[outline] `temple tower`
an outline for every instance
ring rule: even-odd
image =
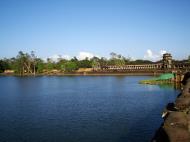
[[[163,69],[171,69],[172,67],[172,58],[171,54],[168,53],[164,53],[166,54],[163,54]]]

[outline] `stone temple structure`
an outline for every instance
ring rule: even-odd
[[[172,58],[171,54],[167,53],[165,54],[163,54],[163,66],[161,66],[165,69],[171,69],[172,67]]]
[[[121,66],[114,66],[110,65],[106,66],[100,66],[100,68],[98,69],[94,69],[94,70],[98,71],[96,70],[105,71],[111,72],[118,71],[152,71],[150,70],[154,71],[161,70],[159,71],[176,70],[189,70],[190,68],[190,63],[173,63],[172,56],[170,53],[166,53],[162,55],[164,56],[163,57],[162,62],[157,63],[145,64],[138,64],[130,65],[132,64]]]

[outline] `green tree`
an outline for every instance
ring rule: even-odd
[[[35,64],[36,57],[33,51],[32,50],[31,54],[25,53],[21,51],[19,51],[19,52],[15,60],[14,59],[15,63],[14,68],[16,72],[20,74],[21,75],[26,74],[24,73],[29,74],[34,74],[36,69],[35,65],[36,63]]]
[[[78,67],[81,68],[91,68],[92,66],[92,61],[90,61],[87,57],[86,59],[79,61],[78,62]]]
[[[105,66],[109,64],[108,60],[105,58],[103,57],[99,60],[100,66]]]
[[[78,69],[78,67],[76,63],[72,61],[69,61],[67,62],[61,67],[65,69],[63,70],[66,72],[73,72]]]
[[[54,65],[53,61],[49,58],[48,57],[46,65],[46,69],[49,71],[54,69]]]
[[[6,61],[2,60],[0,60],[0,73],[4,72],[5,70],[9,68],[8,63]]]
[[[43,71],[45,68],[45,64],[43,60],[39,58],[38,57],[35,61],[36,66],[35,66],[37,73],[43,73]]]
[[[9,64],[9,69],[16,71],[17,65],[17,59],[14,57],[10,59],[6,59],[8,64]]]
[[[64,59],[62,59],[58,61],[56,65],[56,69],[63,71],[65,70],[64,65],[64,64],[68,62],[68,60]]]
[[[99,64],[98,60],[94,59],[92,62],[92,68],[96,70],[100,68],[100,62]]]
[[[37,58],[34,51],[33,52],[32,50],[30,55],[32,68],[34,74],[35,76],[36,70],[36,60]]]
[[[113,52],[110,53],[111,57],[109,61],[109,65],[122,66],[126,65],[125,64],[125,57],[119,54],[117,54]]]
[[[15,67],[17,73],[21,73],[19,74],[22,75],[27,71],[25,70],[29,70],[27,69],[26,68],[29,58],[29,56],[26,52],[26,54],[21,51],[20,50],[16,58],[16,67],[15,65],[16,69]]]
[[[146,60],[138,59],[132,62],[134,64],[151,64],[153,62],[148,60]]]

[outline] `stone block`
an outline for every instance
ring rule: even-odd
[[[175,107],[180,110],[183,110],[190,107],[190,97],[185,97],[187,98],[181,97],[180,97],[176,99],[175,103]]]

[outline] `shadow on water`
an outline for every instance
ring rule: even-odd
[[[160,84],[158,85],[160,89],[171,89],[180,90],[181,88],[181,83],[173,83],[169,84]]]
[[[156,131],[154,138],[150,141],[153,142],[170,142],[169,138],[162,126]],[[162,125],[163,125],[163,124],[162,123]]]

